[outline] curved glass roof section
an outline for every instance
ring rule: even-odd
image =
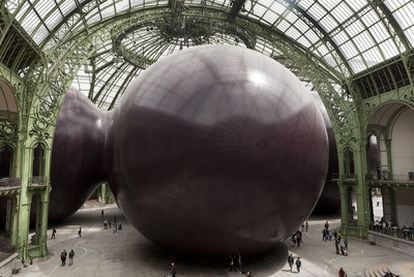
[[[286,35],[325,60],[332,68],[345,76],[349,76],[371,67],[403,52],[412,46],[414,42],[414,21],[411,17],[414,13],[414,0],[384,0],[380,1],[364,0],[247,0],[239,15],[259,21]],[[145,7],[168,6],[168,0],[28,0],[24,1],[8,0],[6,6],[10,12],[37,44],[46,49],[52,48],[62,35],[77,31],[106,19]],[[185,5],[204,5],[230,11],[232,5],[231,0],[186,0]]]

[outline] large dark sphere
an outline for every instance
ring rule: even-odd
[[[52,188],[50,197],[49,214],[49,221],[56,222],[62,220],[79,209],[90,196],[99,184],[105,177],[103,162],[105,158],[104,154],[105,136],[107,130],[109,115],[101,111],[97,108],[84,96],[74,90],[69,90],[64,99],[58,118],[53,142],[51,168],[51,180]]]
[[[113,124],[109,132],[111,153],[113,161],[110,184],[119,205],[126,217],[141,233],[154,242],[185,252],[219,255],[237,252],[243,255],[256,253],[271,248],[275,243],[285,239],[297,228],[310,213],[320,194],[326,177],[328,157],[328,143],[325,125],[317,105],[298,79],[288,70],[270,58],[251,50],[227,46],[194,47],[162,59],[143,72],[130,86],[114,113]]]
[[[319,199],[315,207],[312,212],[312,215],[336,215],[340,213],[340,197],[339,188],[337,182],[332,180],[333,174],[337,174],[339,171],[336,142],[335,135],[328,114],[319,96],[315,91],[312,95],[313,95],[316,102],[318,104],[325,123],[326,128],[328,137],[329,149],[329,156],[328,171],[323,190]]]

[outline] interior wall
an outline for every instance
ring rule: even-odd
[[[399,116],[395,123],[392,131],[391,152],[393,171],[393,175],[398,175],[398,179],[403,180],[405,179],[408,180],[408,172],[414,172],[414,110],[408,109]]]
[[[395,200],[396,204],[397,220],[400,227],[404,225],[408,225],[412,226],[412,225],[414,221],[414,189],[412,188],[399,188],[395,190]]]

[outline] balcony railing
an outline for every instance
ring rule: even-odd
[[[381,181],[388,182],[407,183],[414,183],[414,172],[409,172],[406,174],[401,175],[393,174],[367,174],[367,180],[372,181]]]
[[[48,178],[41,176],[34,176],[29,179],[29,184],[35,186],[44,186],[48,185]]]
[[[357,175],[353,173],[349,173],[340,175],[339,173],[334,173],[333,172],[331,180],[332,179],[333,180],[343,179],[341,180],[356,180],[357,176]]]
[[[372,224],[369,229],[376,232],[391,236],[410,241],[414,241],[414,227],[408,227],[404,226],[403,228],[397,228],[399,227],[394,225],[390,227],[389,225],[385,226],[379,223],[380,224]]]
[[[0,187],[20,187],[21,185],[21,179],[19,178],[1,178],[0,181]],[[48,185],[48,178],[41,176],[34,176],[29,179],[29,185],[32,186],[44,186]]]
[[[17,187],[21,186],[21,180],[18,178],[1,178],[0,181],[0,187]]]

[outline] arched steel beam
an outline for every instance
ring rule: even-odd
[[[412,48],[411,44],[405,35],[401,27],[392,14],[392,13],[384,3],[383,0],[372,0],[370,1],[369,1],[372,6],[377,12],[380,18],[383,19],[381,14],[382,13],[386,18],[389,24],[385,23],[384,24],[388,31],[389,31],[390,35],[394,40],[395,41],[394,35],[393,32],[396,35],[403,45],[406,51]],[[377,7],[378,8],[381,13],[380,13],[378,13]],[[393,30],[390,29],[392,28]]]

